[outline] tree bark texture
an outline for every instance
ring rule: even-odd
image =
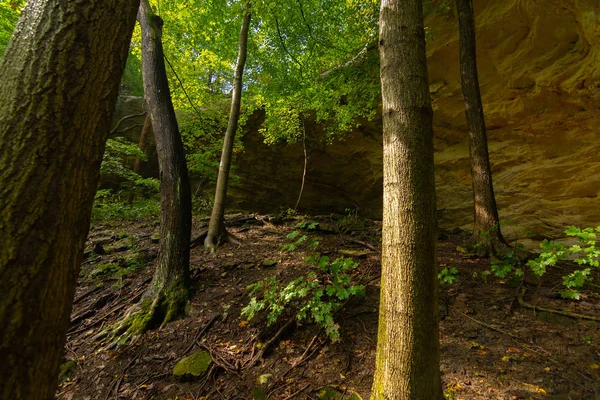
[[[99,177],[99,169],[115,106],[121,77],[124,69],[138,5],[136,1],[97,0],[79,1],[42,0],[27,2],[0,65],[0,294],[0,399],[52,399],[55,395],[59,365],[62,357],[74,293],[89,225],[92,204]]]
[[[429,92],[425,47],[425,38],[421,0],[382,0],[380,19],[380,65],[383,107],[383,141],[384,189],[381,286],[376,368],[371,399],[443,399],[439,366],[438,289],[436,259],[436,208],[434,180],[432,110]]]
[[[141,0],[138,18],[142,31],[142,72],[144,84],[145,98],[151,117],[156,144],[159,166],[161,211],[159,255],[155,274],[150,289],[149,296],[156,296],[162,291],[176,285],[187,291],[189,284],[189,269],[191,222],[191,193],[184,149],[178,126],[169,88],[161,39],[163,20],[153,13],[148,0]]]
[[[478,77],[476,54],[476,38],[474,14],[472,0],[456,0],[459,24],[459,39],[461,80],[465,106],[465,111],[469,136],[469,145],[474,206],[473,244],[478,247],[480,253],[496,253],[498,245],[507,245],[501,233],[498,213],[494,194],[488,150],[486,129]]]
[[[247,3],[240,32],[238,56],[234,73],[234,78],[230,114],[226,131],[218,174],[214,203],[208,230],[207,236],[205,240],[205,247],[212,249],[225,239],[227,238],[227,234],[224,223],[224,218],[225,204],[234,140],[240,114],[243,76],[246,58],[249,27],[251,19],[250,4]]]

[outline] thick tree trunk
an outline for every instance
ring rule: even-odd
[[[456,0],[459,23],[459,37],[461,78],[467,124],[469,132],[469,145],[474,205],[474,218],[473,233],[471,241],[474,249],[481,255],[502,253],[508,246],[501,233],[498,213],[494,193],[488,151],[486,130],[478,77],[476,57],[476,39],[474,15],[472,4],[472,0]]]
[[[58,373],[85,241],[105,143],[108,135],[138,6],[136,1],[94,0],[75,2],[56,0],[28,1],[0,65],[0,294],[0,399],[54,399]]]
[[[382,0],[380,20],[380,60],[383,108],[383,130],[384,184],[382,271],[376,368],[371,399],[443,399],[439,369],[438,290],[436,260],[436,208],[434,180],[432,110],[429,93],[422,8],[422,0]]]
[[[141,0],[138,17],[142,30],[142,71],[144,83],[145,97],[151,117],[156,144],[159,163],[160,189],[161,206],[159,255],[154,277],[145,301],[159,299],[156,305],[164,308],[159,316],[164,318],[161,323],[167,322],[183,312],[189,297],[189,269],[191,222],[191,194],[184,149],[170,95],[161,39],[163,20],[152,12],[148,0]],[[152,326],[143,326],[143,330]]]
[[[217,181],[214,203],[207,235],[204,246],[212,251],[223,242],[229,238],[224,222],[224,215],[226,195],[234,141],[235,135],[237,129],[241,106],[242,84],[244,68],[246,59],[248,35],[251,16],[250,9],[250,4],[247,3],[240,32],[238,56],[234,76],[231,107],[229,119],[224,141]]]

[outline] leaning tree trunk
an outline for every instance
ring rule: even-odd
[[[212,251],[223,242],[231,238],[227,232],[224,222],[224,215],[226,195],[233,148],[233,144],[240,114],[242,89],[242,82],[247,50],[248,33],[251,18],[250,5],[248,2],[244,15],[240,35],[238,56],[234,76],[231,107],[229,119],[224,141],[220,164],[218,174],[215,198],[208,231],[204,246]]]
[[[371,399],[443,399],[439,367],[438,309],[438,290],[436,260],[436,208],[434,178],[432,112],[429,93],[422,8],[422,0],[382,0],[380,19],[380,58],[383,110],[384,204],[383,208],[382,269],[376,366]]]
[[[138,6],[136,1],[92,0],[81,2],[57,0],[28,1],[0,64],[0,291],[0,399],[54,399],[58,373],[85,241],[105,143],[109,132]]]
[[[466,119],[469,132],[469,145],[474,205],[474,221],[471,245],[476,252],[482,255],[502,253],[508,246],[502,235],[492,182],[492,176],[489,159],[486,130],[478,77],[476,57],[476,39],[474,15],[472,4],[472,0],[456,0],[458,12],[459,27],[460,64],[462,88],[464,98]]]
[[[147,0],[141,0],[138,17],[142,32],[142,70],[146,103],[151,117],[159,164],[161,214],[159,255],[153,280],[141,303],[134,307],[118,327],[117,332],[126,330],[126,337],[135,336],[144,331],[168,322],[183,314],[189,297],[189,269],[191,222],[191,194],[184,149],[171,99],[165,65],[161,38],[163,21],[160,17],[154,14]]]

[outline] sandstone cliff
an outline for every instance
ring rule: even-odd
[[[476,0],[479,73],[488,130],[490,155],[499,210],[508,237],[521,236],[528,232],[556,237],[567,225],[593,226],[600,224],[600,147],[600,3],[596,0]],[[442,227],[469,227],[472,217],[472,208],[467,136],[459,74],[457,25],[455,15],[430,17],[427,22],[433,37],[428,43],[429,75],[435,116],[437,195]],[[342,212],[346,209],[358,210],[359,215],[380,216],[382,199],[381,142],[381,123],[376,121],[366,122],[343,142],[324,145],[317,140],[322,135],[318,126],[310,124],[309,163],[305,192],[300,206],[301,210]],[[253,128],[244,138],[246,148],[237,161],[240,182],[231,190],[233,207],[261,211],[293,207],[300,187],[303,163],[302,145],[265,147]]]

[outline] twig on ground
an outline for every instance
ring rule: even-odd
[[[188,353],[194,346],[194,345],[199,344],[198,341],[204,334],[207,330],[211,328],[214,323],[221,315],[222,314],[216,314],[216,315],[212,317],[200,332],[196,335],[188,346],[184,351],[183,353],[184,355]]]
[[[118,399],[118,391],[126,371],[141,355],[146,353],[149,350],[144,350],[137,353],[122,369],[119,375],[119,379],[114,383],[111,386],[104,400],[108,400],[110,398],[111,392],[114,392],[114,397]]]
[[[381,252],[380,251],[380,249],[378,249],[374,246],[366,242],[360,240],[354,239],[352,239],[351,242],[357,244],[361,245],[377,253]]]
[[[90,295],[96,292],[101,289],[105,289],[104,288],[103,286],[96,286],[93,288],[83,293],[76,298],[74,299],[73,304],[74,305],[78,303],[85,298]]]
[[[322,328],[313,338],[299,359],[293,362],[291,366],[288,369],[280,378],[284,378],[291,370],[304,363],[304,362],[308,360],[307,354],[311,348],[315,341],[319,336],[322,330]],[[311,355],[313,354],[315,353],[311,353]]]
[[[283,399],[284,400],[288,400],[293,398],[297,395],[301,393],[305,390],[310,386],[310,384],[306,384],[304,387],[297,391],[293,393],[289,396]]]
[[[244,368],[250,368],[254,366],[259,360],[261,360],[266,351],[268,350],[291,325],[295,323],[295,318],[290,318],[276,333],[270,340],[266,342],[262,348],[254,358],[250,360],[249,364],[244,366]]]
[[[511,333],[484,322],[471,317],[455,308],[456,307],[450,307],[455,311],[473,322],[489,329],[508,336],[512,338],[515,343],[526,350],[537,354],[545,358],[556,365],[564,367],[564,364],[556,360],[549,356],[549,352],[543,349],[542,348],[543,352],[535,349],[523,343],[521,339],[517,336]],[[577,370],[576,371],[579,375],[585,378],[593,381],[593,379]]]
[[[239,376],[235,366],[231,365],[228,361],[223,358],[219,352],[212,349],[206,345],[200,343],[199,346],[205,349],[211,356],[213,363],[228,372]]]
[[[586,319],[596,321],[600,321],[600,317],[596,316],[574,313],[569,311],[563,310],[559,310],[543,307],[535,306],[525,301],[523,297],[526,292],[526,288],[523,288],[520,295],[519,294],[518,300],[520,305],[526,308],[532,309],[535,311],[540,311],[552,313],[578,319]]]

